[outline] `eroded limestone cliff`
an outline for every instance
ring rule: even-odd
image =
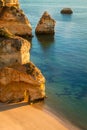
[[[25,64],[29,62],[30,58],[30,52],[29,54],[30,47],[30,43],[26,40],[20,37],[13,35],[10,33],[8,33],[8,30],[4,28],[1,28],[0,31],[0,67],[3,67],[17,63],[21,64]]]
[[[17,102],[25,100],[29,102],[34,101],[39,99],[43,99],[45,96],[45,79],[38,68],[33,64],[30,62],[24,65],[16,64],[12,66],[5,67],[0,69],[0,101],[3,102]]]
[[[23,11],[19,8],[18,0],[13,0],[15,1],[11,0],[0,0],[0,28],[3,27],[7,28],[10,32],[16,35],[23,36],[27,37],[26,36],[32,37],[32,28],[30,23],[28,19],[25,15]]]
[[[17,102],[21,101],[26,100],[29,102],[30,102],[35,100],[44,99],[45,95],[45,79],[40,70],[31,62],[30,61],[30,49],[31,45],[30,42],[18,36],[32,36],[32,29],[30,23],[23,12],[19,7],[18,2],[18,0],[0,0],[0,102]]]
[[[20,37],[14,35],[10,33],[7,29],[3,28],[1,28],[0,31],[0,101],[3,102],[16,102],[24,100],[30,101],[28,102],[33,101],[39,99],[43,99],[45,96],[45,79],[40,70],[31,62],[30,61],[30,52],[29,54],[30,47],[30,43],[26,40]]]

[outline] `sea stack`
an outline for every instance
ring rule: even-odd
[[[23,11],[19,8],[19,4],[18,0],[0,0],[0,4],[1,2],[0,7],[0,28],[4,27],[6,28],[13,34],[21,36],[25,36],[25,37],[27,36],[32,37],[32,28],[30,23],[28,19],[25,15]]]
[[[55,32],[54,27],[55,29],[55,23],[56,23],[54,19],[52,18],[51,17],[48,13],[49,12],[45,11],[40,19],[40,21],[39,21],[35,30],[35,33],[38,34],[54,34]]]
[[[64,8],[61,10],[61,14],[72,14],[73,12],[71,8]]]

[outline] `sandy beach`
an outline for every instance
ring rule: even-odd
[[[50,113],[43,110],[38,109],[34,107],[32,106],[34,105],[29,105],[26,103],[21,103],[17,104],[7,104],[9,105],[4,104],[0,104],[0,130],[70,130],[64,126],[61,122],[56,119],[54,115],[53,117]]]

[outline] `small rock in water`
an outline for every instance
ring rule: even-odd
[[[73,12],[71,8],[64,8],[61,10],[61,14],[72,14]]]

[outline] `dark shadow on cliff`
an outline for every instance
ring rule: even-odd
[[[19,103],[8,104],[4,103],[0,103],[0,112],[12,109],[20,107],[27,105],[29,105],[29,103],[27,102],[21,102]]]
[[[26,34],[27,35],[18,35],[18,36],[23,38],[27,40],[31,43],[32,43],[32,38],[35,36],[31,35],[33,36],[30,36]]]
[[[51,45],[55,42],[54,35],[36,35],[37,39],[43,50],[45,50],[49,49]]]

